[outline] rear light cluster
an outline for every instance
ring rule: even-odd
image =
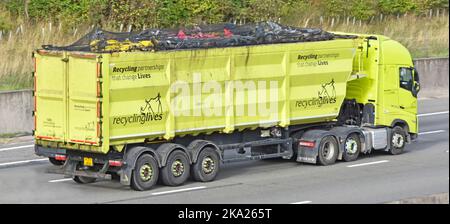
[[[315,146],[315,142],[313,141],[299,141],[299,146],[307,147],[310,148],[314,148]]]
[[[109,166],[116,167],[121,167],[123,165],[123,161],[117,160],[109,160]]]
[[[123,161],[119,160],[109,160],[108,162],[109,166],[114,167],[119,167],[123,166]],[[61,161],[65,161],[67,160],[67,156],[65,155],[55,155],[55,160]]]
[[[65,161],[67,159],[66,155],[55,155],[55,160],[60,161]]]

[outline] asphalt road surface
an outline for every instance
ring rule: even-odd
[[[0,203],[167,203],[278,203],[282,204],[333,203],[383,203],[406,198],[449,192],[449,98],[421,100],[419,109],[420,135],[417,141],[407,147],[405,154],[394,156],[381,152],[362,156],[356,162],[339,162],[334,165],[325,167],[280,160],[252,161],[224,165],[216,181],[209,183],[190,182],[180,187],[157,186],[151,191],[137,192],[116,182],[106,180],[86,185],[76,184],[72,179],[64,179],[62,175],[46,173],[48,170],[54,168],[47,159],[35,156],[32,147],[32,142],[0,145]]]

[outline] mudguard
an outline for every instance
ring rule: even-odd
[[[192,163],[196,163],[198,158],[198,156],[202,150],[206,147],[210,147],[215,149],[219,156],[220,161],[223,161],[223,153],[217,145],[209,141],[203,140],[196,140],[192,142],[191,142],[187,148],[190,154],[192,161]]]
[[[300,141],[304,141],[313,142],[316,144],[312,148],[299,145],[298,150],[297,162],[302,162],[316,164],[319,148],[319,144],[322,138],[326,136],[331,136],[336,137],[331,132],[324,130],[309,130],[304,133],[301,138]]]
[[[175,150],[181,150],[185,152],[187,154],[190,164],[192,164],[192,161],[189,153],[187,149],[183,146],[178,144],[170,143],[165,143],[158,147],[157,152],[158,157],[159,155],[160,167],[164,167],[166,165],[168,156]]]

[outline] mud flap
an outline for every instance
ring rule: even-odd
[[[132,171],[133,171],[132,167],[127,166],[126,168],[121,169],[118,173],[120,176],[120,183],[123,185],[129,186],[131,183],[131,179]]]
[[[62,166],[63,173],[65,178],[73,178],[75,175],[76,167],[78,162],[73,160],[68,159],[65,163],[63,167]]]
[[[303,147],[299,147],[298,151],[297,162],[301,162],[308,163],[316,164],[317,161],[318,151],[317,147],[311,148]]]

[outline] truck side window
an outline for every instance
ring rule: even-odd
[[[413,77],[411,68],[400,68],[400,87],[409,91],[411,91],[413,86]]]

